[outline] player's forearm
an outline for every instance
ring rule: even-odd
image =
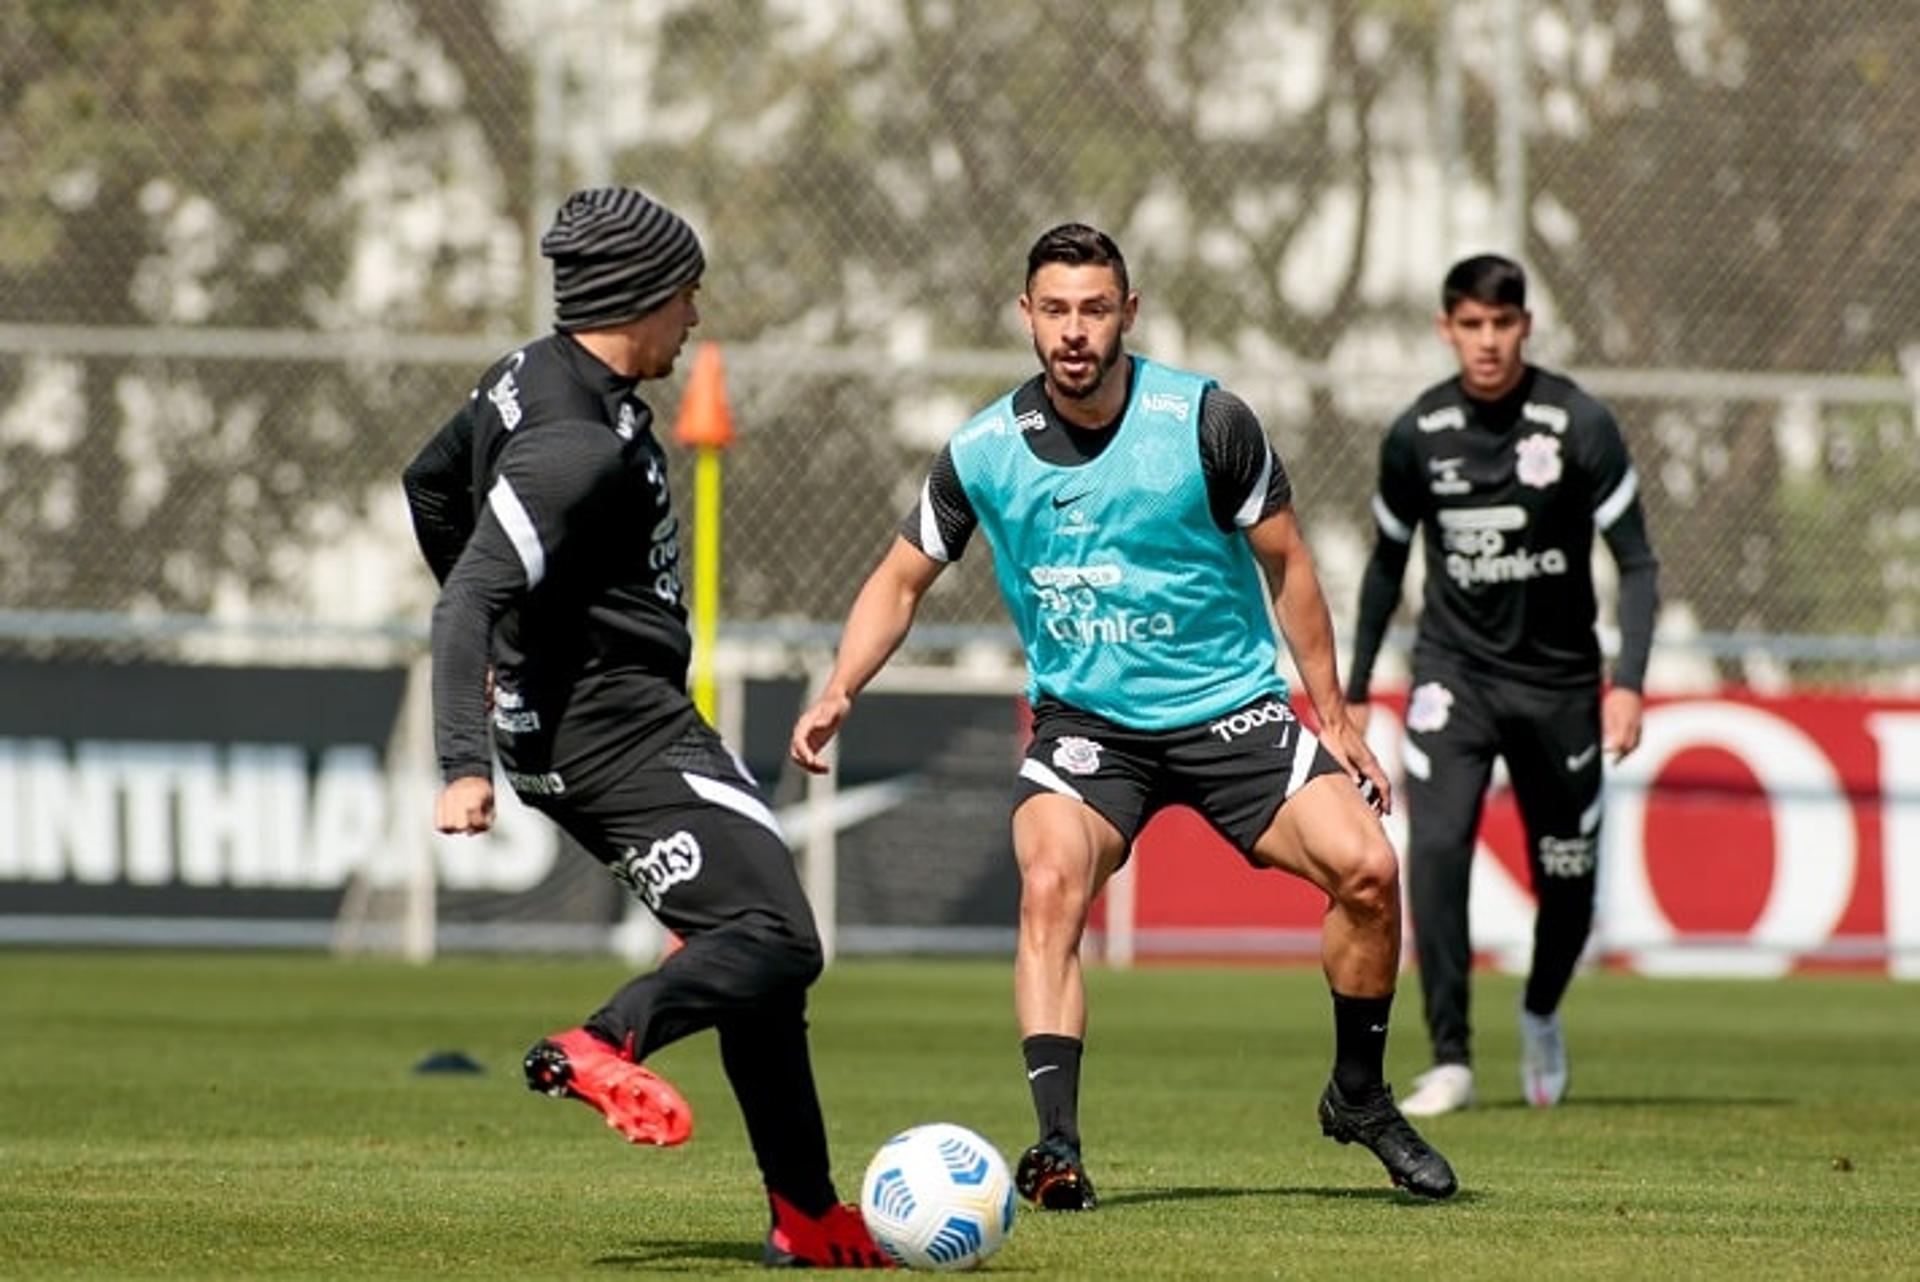
[[[526,588],[519,559],[496,523],[489,519],[474,536],[449,577],[434,610],[432,627],[433,693],[436,746],[444,780],[491,775],[492,750],[488,716],[488,678],[494,625]]]
[[[1658,604],[1658,562],[1646,533],[1643,515],[1636,504],[1606,532],[1606,539],[1619,568],[1618,615],[1621,642],[1613,673],[1614,685],[1636,691],[1643,689]]]
[[[1347,702],[1338,682],[1337,662],[1330,611],[1310,564],[1291,568],[1274,599],[1275,612],[1303,686],[1322,724],[1344,717]]]
[[[1647,564],[1623,573],[1620,580],[1618,609],[1621,639],[1620,650],[1614,666],[1613,679],[1617,686],[1636,691],[1643,690],[1658,602],[1656,564]]]
[[[403,472],[402,481],[418,545],[437,580],[444,584],[473,528],[470,446],[471,426],[469,413],[464,407],[430,439]]]
[[[1349,702],[1362,703],[1368,700],[1373,668],[1393,613],[1398,606],[1409,549],[1408,545],[1382,537],[1377,542],[1363,575],[1346,696]]]
[[[873,679],[906,638],[916,613],[920,593],[882,574],[876,574],[865,583],[848,617],[824,693],[852,699]]]
[[[490,644],[490,623],[476,600],[455,584],[450,591],[444,592],[434,611],[432,630],[432,678],[436,749],[443,780],[449,783],[466,776],[491,777],[491,748],[487,720],[486,677]]]

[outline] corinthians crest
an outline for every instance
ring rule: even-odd
[[[1517,460],[1516,475],[1521,483],[1537,488],[1544,488],[1553,484],[1561,478],[1563,471],[1560,440],[1552,435],[1536,434],[1520,439],[1515,446]]]
[[[1088,775],[1096,772],[1100,765],[1101,745],[1090,739],[1077,736],[1063,736],[1057,742],[1052,758],[1055,767],[1070,774],[1079,775]]]

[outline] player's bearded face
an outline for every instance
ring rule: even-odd
[[[1053,389],[1062,396],[1077,400],[1089,398],[1101,389],[1108,373],[1119,361],[1123,352],[1122,336],[1117,328],[1103,347],[1095,348],[1089,340],[1079,336],[1061,341],[1050,348],[1043,347],[1039,336],[1035,336],[1035,349],[1046,371]]]
[[[1108,266],[1047,264],[1036,273],[1021,301],[1036,352],[1055,396],[1077,401],[1094,397],[1106,384],[1107,377],[1124,355],[1124,336],[1131,323],[1137,303],[1132,294],[1123,298],[1117,274]]]

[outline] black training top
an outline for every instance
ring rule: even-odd
[[[1240,398],[1216,385],[1203,396],[1198,431],[1202,467],[1214,521],[1224,533],[1252,525],[1291,504],[1292,493],[1286,470],[1267,440],[1256,416]],[[979,521],[959,479],[948,446],[937,454],[917,502],[901,521],[900,535],[929,557],[944,562],[959,560]],[[1096,459],[1115,437],[1116,421],[1099,428],[1083,428],[1060,417],[1045,391],[1043,375],[1037,375],[1014,391],[1012,409],[1023,426],[1023,439],[1036,456],[1053,465],[1071,467]]]
[[[695,715],[683,689],[691,647],[681,584],[676,520],[671,509],[664,453],[652,433],[652,412],[634,393],[635,380],[618,375],[565,334],[554,334],[510,353],[485,372],[467,404],[429,441],[405,472],[404,483],[420,548],[443,586],[432,627],[436,740],[444,779],[491,775],[485,678],[491,663],[495,679],[492,720],[495,741],[511,782],[522,795],[562,796],[617,774],[651,753]]]
[[[1372,503],[1379,535],[1363,580],[1348,698],[1365,701],[1378,648],[1396,605],[1415,527],[1425,526],[1426,578],[1415,655],[1544,685],[1575,686],[1599,680],[1600,665],[1591,557],[1594,532],[1602,534],[1620,569],[1619,615],[1622,643],[1613,678],[1616,685],[1636,690],[1643,684],[1656,604],[1657,568],[1638,498],[1638,481],[1618,425],[1606,407],[1563,376],[1528,365],[1518,387],[1496,402],[1467,396],[1456,377],[1429,387],[1391,426],[1381,447],[1378,490]]]

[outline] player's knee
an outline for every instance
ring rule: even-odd
[[[824,952],[817,934],[811,931],[789,937],[785,950],[786,970],[792,984],[802,987],[810,985],[822,975],[825,964]]]
[[[1024,920],[1040,923],[1075,922],[1084,917],[1089,901],[1089,893],[1083,879],[1059,864],[1036,860],[1025,868],[1022,875],[1021,913]]]
[[[1335,888],[1335,897],[1349,914],[1365,918],[1386,918],[1397,914],[1400,897],[1398,861],[1391,846],[1382,835],[1370,834],[1364,839],[1355,841],[1342,862]]]
[[[809,923],[801,924],[787,921],[757,933],[761,960],[759,968],[764,978],[763,987],[769,990],[804,988],[812,984],[824,970],[824,953],[818,936]]]

